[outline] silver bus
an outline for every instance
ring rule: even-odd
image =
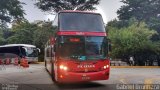
[[[26,44],[7,44],[9,45],[4,45],[0,46],[0,53],[4,53],[2,54],[9,53],[14,54],[19,56],[20,58],[25,57],[28,61],[29,62],[37,62],[38,60],[38,54],[40,51],[40,49],[38,48],[35,47],[37,46]]]

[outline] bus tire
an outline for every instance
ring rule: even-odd
[[[45,68],[47,68],[47,64],[45,59],[44,62],[45,60]]]

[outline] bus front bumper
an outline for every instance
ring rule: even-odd
[[[38,62],[38,57],[26,57],[26,58],[28,61],[29,62]]]
[[[109,69],[107,70],[96,72],[90,72],[84,73],[70,72],[63,72],[59,73],[58,78],[58,82],[61,83],[66,83],[81,82],[95,81],[98,80],[105,80],[109,79]]]

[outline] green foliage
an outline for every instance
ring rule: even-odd
[[[0,23],[7,22],[9,22],[13,19],[19,19],[23,18],[24,10],[22,8],[22,4],[25,4],[23,3],[22,3],[18,0],[0,0]]]
[[[2,45],[4,41],[3,34],[3,33],[0,27],[0,45]]]
[[[136,22],[138,21],[134,18],[132,18],[128,20],[121,20],[119,21],[116,19],[113,20],[108,22],[107,25],[107,27],[106,27],[108,31],[108,27],[115,27],[121,29],[119,28],[128,27],[130,25],[131,25]]]
[[[152,37],[152,41],[158,41],[160,40],[160,0],[122,0],[120,1],[124,3],[124,4],[117,12],[119,20],[122,22],[122,25],[124,21],[125,22],[132,18],[134,18],[139,21],[139,22],[144,21],[150,29],[152,29],[156,30],[159,34],[159,35],[155,35]]]
[[[54,35],[54,33],[55,27],[53,27],[51,22],[47,23],[49,22],[45,23],[47,22],[42,22],[38,24],[29,23],[28,21],[22,21],[18,23],[12,27],[11,31],[12,35],[9,37],[7,39],[8,42],[6,43],[13,44],[30,44],[35,45],[39,48],[41,49],[41,53],[39,54],[40,58],[38,59],[43,60],[44,54],[44,48],[47,41],[50,37]]]
[[[124,27],[119,29],[115,27],[111,27],[107,28],[109,29],[109,38],[111,39],[112,43],[113,50],[112,53],[113,57],[120,57],[124,55],[134,55],[139,52],[150,51],[156,52],[157,47],[158,48],[156,43],[155,43],[150,40],[153,35],[157,34],[157,32],[153,30],[149,30],[146,26],[147,25],[143,22],[137,23],[139,22],[136,22],[132,24],[127,27]]]
[[[38,27],[34,24],[30,24],[29,22],[25,21],[26,22],[22,22],[15,26],[13,26],[12,31],[14,34],[12,36],[7,39],[8,43],[13,44],[22,44],[20,43],[27,44],[33,44],[33,37],[34,33],[33,33],[37,28]]]
[[[34,31],[34,38],[33,36],[34,40],[33,38],[33,44],[37,46],[37,47],[41,49],[41,51],[40,58],[38,59],[43,60],[44,60],[44,51],[45,45],[51,36],[54,36],[55,29],[51,24],[51,23],[47,24],[42,26],[43,27],[38,27],[37,30]]]
[[[34,41],[33,41],[35,45],[37,45],[39,47],[44,49],[44,46],[49,39],[50,37],[54,35],[54,29],[55,31],[54,27],[50,26],[49,27],[45,26],[44,27],[40,27],[33,33],[35,33],[34,37]]]
[[[1,23],[0,28],[0,45],[6,44],[7,42],[6,41],[7,37],[9,37],[11,33],[10,34],[10,29],[8,28],[7,27],[3,22],[3,26]]]
[[[84,11],[85,10],[95,10],[96,8],[95,9],[94,5],[98,5],[100,1],[101,0],[36,0],[37,2],[35,5],[39,8],[44,11],[51,11],[58,12],[62,10],[73,10],[75,9]]]
[[[151,19],[149,18],[157,17],[159,15],[160,11],[160,1],[158,0],[122,0],[121,2],[125,3],[124,4],[117,12],[119,16],[118,16],[120,20],[128,20],[133,17],[134,17],[139,21],[143,21],[141,20],[147,21]]]

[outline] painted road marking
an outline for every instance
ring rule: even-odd
[[[120,82],[124,83],[122,84],[126,84],[128,83],[124,80],[126,79],[121,78],[123,79],[120,79]]]

